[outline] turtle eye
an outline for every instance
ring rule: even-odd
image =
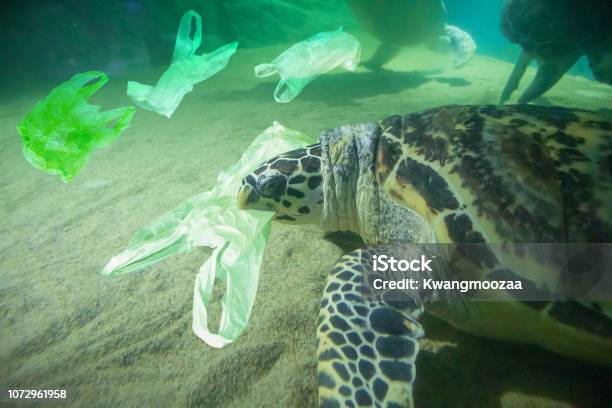
[[[272,198],[275,197],[280,197],[284,194],[286,187],[286,178],[280,175],[274,175],[276,176],[268,177],[262,176],[257,180],[259,194],[264,197]]]

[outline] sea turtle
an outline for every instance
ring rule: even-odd
[[[442,0],[378,0],[374,2],[369,0],[347,0],[354,14],[365,28],[382,43],[375,52],[374,56],[364,63],[367,68],[378,69],[395,57],[403,47],[425,44],[436,50],[450,45],[454,52],[453,68],[459,68],[467,63],[473,56],[476,50],[476,44],[470,35],[456,26],[446,24],[446,10]]]
[[[328,231],[350,231],[361,236],[367,245],[343,256],[330,273],[324,290],[317,333],[318,345],[319,403],[326,407],[371,405],[395,407],[412,406],[412,389],[419,338],[424,334],[418,321],[423,309],[461,329],[480,336],[537,345],[561,354],[612,367],[612,310],[609,303],[586,299],[558,303],[560,272],[550,265],[561,257],[553,243],[599,243],[611,241],[612,233],[612,121],[595,112],[528,105],[486,106],[449,106],[388,118],[380,122],[341,127],[321,133],[320,143],[277,156],[260,165],[244,179],[236,198],[240,208],[274,211],[276,221],[296,224],[313,223]],[[452,298],[439,291],[371,292],[372,254],[416,255],[408,243],[454,244],[458,279],[504,280],[520,281],[532,298],[510,290],[481,291],[477,294],[503,302],[469,301],[469,297]],[[581,261],[597,259],[595,252],[586,252]],[[599,256],[604,258],[611,256],[608,245]],[[517,243],[550,243],[529,247]]]
[[[542,95],[555,85],[568,70],[585,54],[588,59],[589,65],[596,80],[612,85],[612,29],[610,23],[612,19],[612,0],[590,0],[586,1],[564,0],[507,0],[502,7],[501,28],[504,35],[513,43],[520,45],[523,50],[501,95],[500,103],[505,103],[516,89],[530,62],[535,59],[538,61],[538,71],[532,82],[519,99],[519,103],[527,103]]]

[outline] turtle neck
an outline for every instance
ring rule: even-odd
[[[367,242],[376,242],[380,215],[379,189],[374,172],[377,142],[380,134],[379,126],[375,123],[349,125],[325,131],[319,136],[322,148],[322,166],[324,203],[320,226],[327,231],[351,231],[357,233]]]

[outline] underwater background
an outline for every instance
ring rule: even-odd
[[[255,137],[275,121],[310,135],[344,124],[378,120],[393,114],[413,112],[442,105],[496,103],[521,49],[504,38],[499,29],[501,0],[445,0],[449,21],[470,33],[478,45],[477,57],[459,70],[450,69],[450,56],[419,47],[407,48],[381,72],[335,70],[315,80],[290,104],[279,104],[271,97],[278,78],[255,79],[252,67],[271,60],[295,42],[341,26],[363,43],[362,61],[370,56],[380,43],[361,27],[344,0],[279,1],[273,0],[163,1],[7,1],[0,7],[0,388],[66,389],[73,406],[202,406],[206,407],[315,406],[317,397],[315,335],[320,299],[326,275],[342,252],[315,227],[274,225],[264,259],[255,306],[246,330],[236,342],[221,350],[211,349],[190,331],[194,277],[210,251],[201,249],[163,261],[148,270],[111,278],[98,274],[111,257],[124,249],[135,230],[191,196],[213,187],[218,173],[235,162]],[[50,90],[79,71],[102,70],[111,80],[91,101],[106,108],[132,104],[125,91],[128,79],[153,84],[169,65],[180,17],[191,8],[204,19],[203,51],[209,52],[231,41],[241,43],[226,69],[198,85],[184,99],[171,119],[139,108],[129,128],[111,145],[95,151],[81,173],[69,185],[32,167],[24,158],[16,125]],[[415,398],[422,406],[585,407],[610,406],[609,371],[577,363],[536,349],[488,341],[462,334],[437,319],[425,318],[426,335],[419,358]],[[612,106],[612,87],[593,81],[587,64],[582,59],[557,85],[534,103],[608,111]],[[215,289],[211,312],[218,322],[222,290]],[[530,67],[518,91],[522,91],[536,71]]]
[[[280,1],[276,0],[189,0],[177,1],[131,0],[100,2],[90,1],[20,1],[8,0],[3,2],[0,26],[3,41],[0,48],[1,80],[4,86],[15,84],[15,79],[63,79],[75,72],[87,70],[102,70],[109,74],[124,75],[134,69],[143,68],[156,63],[165,64],[171,56],[178,22],[185,11],[193,8],[204,17],[204,48],[206,52],[230,41],[240,41],[240,48],[252,48],[300,41],[320,31],[334,30],[341,26],[354,33],[362,30],[345,0]],[[480,54],[514,62],[520,53],[520,47],[507,41],[500,32],[500,12],[503,0],[446,0],[447,22],[465,29],[477,40]],[[574,74],[592,77],[586,61],[582,59],[571,69]]]

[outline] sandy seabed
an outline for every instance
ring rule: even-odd
[[[342,252],[313,227],[274,226],[264,260],[256,302],[247,328],[236,342],[218,351],[201,342],[190,330],[194,276],[210,251],[203,249],[168,259],[147,270],[117,277],[103,277],[98,273],[110,258],[124,249],[135,230],[192,195],[211,188],[218,172],[235,162],[254,137],[277,119],[286,126],[313,135],[337,125],[382,119],[392,114],[416,111],[446,104],[495,104],[513,65],[479,55],[463,69],[427,75],[440,57],[418,49],[406,51],[382,73],[336,71],[315,81],[291,104],[276,104],[271,97],[277,79],[255,80],[251,67],[270,60],[286,47],[239,50],[226,70],[198,86],[187,95],[171,120],[139,109],[131,125],[112,146],[96,151],[83,171],[69,185],[32,167],[23,157],[15,125],[55,84],[31,85],[20,95],[0,95],[0,388],[66,389],[72,406],[103,407],[129,406],[284,407],[317,405],[315,333],[320,298],[326,275]],[[430,407],[582,407],[609,406],[611,371],[588,366],[533,348],[506,344],[470,337],[433,318],[424,319],[426,334],[417,366],[416,405]],[[612,108],[612,88],[580,77],[567,76],[538,103],[593,109]],[[108,109],[129,104],[124,88],[127,79],[153,84],[166,67],[113,78],[92,101]],[[216,291],[212,313],[218,316],[221,291]],[[523,81],[523,90],[534,73],[532,69]]]

